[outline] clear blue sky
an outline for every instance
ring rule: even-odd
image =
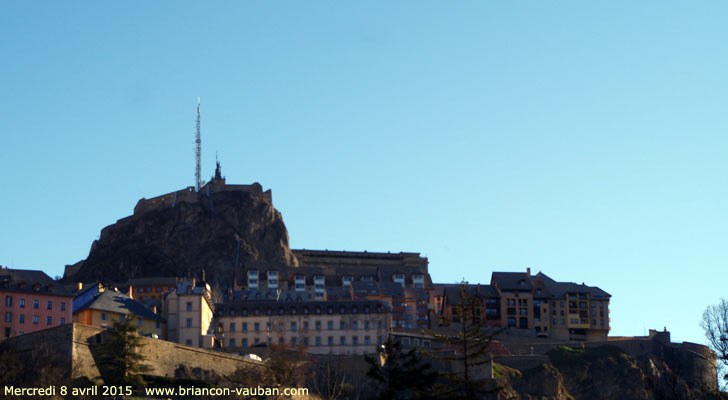
[[[63,266],[85,258],[100,229],[131,213],[137,201],[194,184],[193,140],[196,99],[202,97],[203,176],[212,176],[216,150],[229,183],[259,182],[273,191],[274,204],[283,214],[294,248],[421,252],[429,257],[431,277],[438,282],[489,282],[491,271],[543,271],[554,278],[597,285],[612,294],[612,335],[642,334],[645,327],[670,329],[674,339],[704,342],[698,323],[704,307],[727,295],[728,95],[728,6],[723,2],[426,2],[168,2],[17,2],[4,2],[0,14],[0,150],[0,264],[23,268],[41,268],[51,275],[61,275]]]

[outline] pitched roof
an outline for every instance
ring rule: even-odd
[[[62,296],[73,296],[72,292],[48,276],[45,272],[38,270],[12,269],[4,268],[0,268],[0,290],[16,292],[31,292]]]
[[[155,314],[139,302],[129,297],[125,294],[111,290],[105,290],[99,294],[96,298],[82,306],[78,309],[73,311],[74,314],[89,309],[111,312],[126,315],[131,315],[156,321],[163,321],[162,317]]]
[[[586,293],[595,298],[609,298],[611,295],[598,287],[585,285],[584,283],[580,284],[572,282],[559,282],[554,280],[543,273],[539,272],[535,277],[543,282],[544,289],[546,297],[557,298],[563,298],[568,293]]]
[[[524,291],[529,291],[533,289],[533,287],[530,276],[524,272],[492,272],[491,284],[496,284],[499,289],[509,291],[509,290]]]

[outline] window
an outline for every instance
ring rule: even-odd
[[[346,326],[345,321],[340,321],[340,329],[342,330],[346,329]]]
[[[66,304],[65,302],[61,302],[60,305],[60,310],[64,311],[66,308]]]
[[[191,318],[187,318],[186,321],[186,326],[187,328],[191,328],[192,326],[192,320]]]
[[[426,348],[429,348],[431,345],[431,341],[427,339],[423,339],[422,342],[422,346]]]
[[[408,338],[402,338],[401,341],[402,345],[409,346],[410,344],[410,339]]]
[[[260,326],[258,322],[254,323],[254,330],[255,332],[259,332],[260,330]]]
[[[370,343],[370,336],[366,336],[365,335],[364,340],[365,345],[369,345]]]
[[[232,347],[236,347],[236,340],[233,338],[232,337],[229,341],[229,346]]]
[[[296,337],[292,337],[291,340],[291,345],[295,345],[293,346],[297,345],[297,339]]]
[[[284,337],[279,337],[279,344],[284,344]]]
[[[231,332],[235,332],[236,326],[237,325],[233,322],[232,321],[229,325],[229,331]]]
[[[344,336],[340,336],[340,345],[345,345],[346,343],[346,337]]]
[[[12,296],[6,296],[5,301],[6,307],[12,307]]]
[[[309,344],[309,339],[308,337],[304,337],[303,340],[303,344],[304,346],[308,346]]]
[[[352,323],[351,328],[354,329],[358,329],[358,322],[356,321],[352,321]]]
[[[382,322],[383,321],[379,320],[378,319],[377,324],[378,329],[381,329],[382,327]]]
[[[21,308],[25,308],[25,300],[26,299],[22,298],[20,299],[19,300],[19,305]],[[64,309],[63,307],[62,309]]]
[[[352,336],[352,343],[353,345],[357,345],[358,343],[358,337],[356,336]]]
[[[333,336],[328,336],[327,341],[330,346],[334,344],[333,341]]]
[[[296,322],[291,322],[290,325],[290,329],[291,331],[295,331],[297,330],[297,326]]]
[[[321,321],[316,321],[315,324],[315,329],[318,331],[322,330],[321,329]]]
[[[319,336],[315,337],[315,344],[316,346],[320,346],[321,344],[321,338],[322,337]]]
[[[35,309],[39,309],[39,302],[38,300],[34,300],[33,303],[33,308]]]
[[[243,332],[247,332],[248,328],[247,330],[247,323],[242,323],[242,325],[241,329]]]
[[[47,308],[48,310],[52,310],[52,301],[47,301]]]
[[[260,339],[256,337],[254,340],[254,344],[257,345],[260,343]]]
[[[365,322],[365,329],[368,329],[366,330],[370,329],[370,322],[371,321],[367,320]]]
[[[331,321],[328,321],[328,330],[333,330],[333,321],[329,320]]]
[[[33,324],[37,325],[39,320],[38,316],[36,315],[34,315],[32,320],[33,322]]]
[[[102,312],[101,315],[101,320],[105,321],[107,318],[106,313]]]
[[[279,323],[278,330],[280,331],[284,331],[284,323],[280,322],[282,323]]]
[[[186,305],[186,310],[188,311],[192,311],[192,302],[187,302]]]
[[[241,346],[243,347],[247,347],[248,346],[248,342],[247,338],[243,338],[241,342]]]
[[[47,316],[47,318],[46,322],[48,326],[52,325],[52,316]]]
[[[19,323],[23,324],[25,321],[25,316],[24,314],[20,314],[19,317]]]
[[[378,346],[379,344],[380,346],[383,342],[382,341],[382,336],[378,336],[377,339]]]
[[[190,339],[186,339],[185,345],[186,344],[188,346],[192,346],[192,340]]]
[[[156,321],[155,324],[155,329],[161,329],[161,323],[158,321]]]
[[[137,321],[138,326],[142,326],[143,322],[142,318],[138,318]]]
[[[8,323],[12,321],[12,313],[10,312],[6,312],[5,315],[5,322],[9,322]]]
[[[303,326],[303,330],[306,331],[309,329],[309,323],[308,321],[304,321]]]
[[[414,338],[416,339],[413,339],[413,344],[415,347],[419,347],[420,345],[420,340],[418,338]]]

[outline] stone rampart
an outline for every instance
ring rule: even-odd
[[[45,346],[55,349],[62,360],[67,360],[68,370],[74,378],[85,376],[93,379],[100,376],[99,370],[96,365],[98,358],[98,346],[106,340],[106,329],[77,324],[70,324],[8,339],[7,343],[12,351],[19,354],[32,352],[41,346]],[[229,375],[239,368],[250,368],[263,367],[261,362],[242,357],[178,344],[156,339],[142,337],[142,345],[140,352],[146,359],[146,364],[152,369],[147,373],[158,376],[175,377],[175,371],[182,365],[190,369],[199,369],[203,371],[213,371],[220,376]],[[22,357],[27,360],[31,357]]]

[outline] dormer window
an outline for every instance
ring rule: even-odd
[[[304,291],[305,291],[305,276],[303,275],[296,275],[295,278],[295,291],[299,292]]]
[[[519,285],[521,286],[525,286],[525,281],[526,280],[522,279],[519,281]]]
[[[405,281],[404,274],[394,274],[393,276],[393,280],[395,283],[399,283],[400,285],[404,286]]]
[[[268,271],[267,276],[268,284],[268,288],[271,289],[277,289],[278,287],[278,271]]]
[[[414,288],[420,288],[420,289],[424,288],[424,275],[422,274],[416,274],[414,275],[413,276],[413,284]]]
[[[256,270],[252,270],[248,271],[248,288],[251,289],[257,289],[258,287],[258,271]]]
[[[342,277],[342,286],[347,287],[345,286],[350,286],[353,280],[353,276],[346,276]]]

